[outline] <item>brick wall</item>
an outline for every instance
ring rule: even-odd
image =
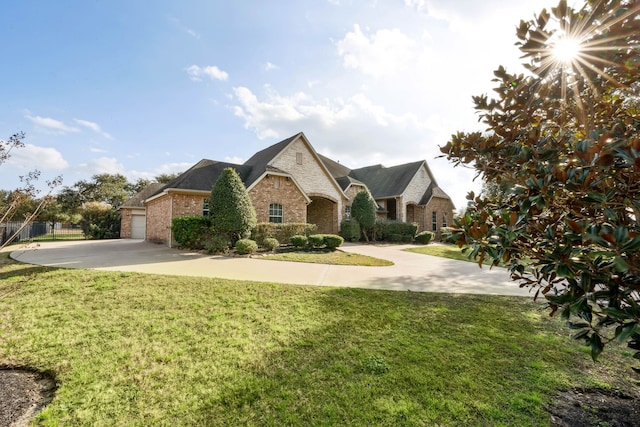
[[[121,217],[121,221],[120,238],[131,238],[132,232],[132,209],[120,208]]]
[[[171,219],[171,199],[170,195],[164,195],[146,204],[146,241],[169,244]]]
[[[269,205],[273,203],[281,204],[283,207],[283,222],[296,222],[303,223],[307,222],[307,203],[305,197],[290,178],[279,176],[269,175],[253,186],[249,193],[252,203],[256,211],[258,222],[269,222]]]
[[[425,213],[425,229],[428,231],[432,231],[432,213],[436,211],[437,217],[437,224],[436,239],[440,241],[441,235],[440,230],[443,226],[443,214],[446,214],[448,226],[451,226],[453,219],[454,206],[451,200],[437,197],[433,197],[424,209]]]
[[[312,202],[308,210],[308,222],[317,225],[317,233],[328,233],[337,234],[339,230],[338,215],[338,204],[327,199],[318,197],[312,197]]]

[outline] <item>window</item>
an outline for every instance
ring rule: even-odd
[[[351,218],[351,206],[346,206],[345,209],[345,218],[346,220],[350,220]]]
[[[446,213],[443,214],[442,223],[442,227],[448,227],[447,218],[447,217]]]
[[[296,153],[296,164],[301,165],[303,163],[302,160],[302,154],[303,153],[300,152]]]
[[[204,199],[203,200],[203,214],[201,214],[205,217],[208,217],[209,215],[209,205],[210,199],[206,198]]]
[[[432,230],[433,232],[437,232],[438,229],[437,224],[437,213],[438,212],[434,211],[432,213]]]
[[[283,208],[281,204],[270,204],[269,207],[269,222],[272,223],[283,223]]]

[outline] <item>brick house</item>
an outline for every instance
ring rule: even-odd
[[[122,221],[121,237],[140,237],[140,232],[133,233],[133,221],[125,218],[144,217],[145,227],[144,236],[147,240],[172,245],[171,218],[186,215],[207,215],[211,188],[224,168],[230,167],[236,170],[246,187],[257,215],[258,222],[304,222],[317,224],[318,233],[338,233],[341,221],[350,216],[351,201],[359,191],[369,191],[378,204],[378,218],[418,223],[419,230],[432,230],[436,232],[451,221],[454,209],[452,201],[438,186],[426,162],[420,161],[388,168],[379,165],[356,169],[350,169],[317,153],[303,133],[298,133],[255,154],[242,165],[203,159],[171,182],[138,195],[121,207]]]

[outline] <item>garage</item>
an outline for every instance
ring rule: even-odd
[[[133,214],[131,218],[132,222],[131,223],[132,228],[131,233],[131,238],[136,239],[145,239],[146,223],[146,215],[142,214],[143,215],[137,215]]]

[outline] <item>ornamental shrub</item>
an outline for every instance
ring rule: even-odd
[[[346,240],[352,242],[358,241],[361,237],[361,231],[359,223],[356,221],[350,220],[346,220],[341,223],[340,230],[340,235]]]
[[[252,254],[258,251],[258,247],[257,243],[253,240],[247,239],[241,239],[236,242],[235,246],[236,252],[240,255]]]
[[[301,249],[307,246],[308,242],[308,237],[304,235],[295,235],[291,237],[290,241],[292,245],[296,248]]]
[[[323,240],[325,245],[327,249],[329,249],[333,250],[339,247],[343,244],[344,240],[341,236],[336,235],[332,234],[325,234],[323,235],[324,239]]]
[[[415,240],[417,243],[424,244],[429,244],[431,240],[432,241],[434,237],[434,233],[428,231],[424,231],[419,233],[415,236]]]
[[[265,238],[275,238],[282,244],[291,244],[291,236],[300,235],[307,236],[314,233],[318,227],[314,224],[300,223],[288,223],[280,224],[265,222],[257,224],[252,230],[251,237],[261,246]]]
[[[230,247],[230,241],[228,235],[220,233],[215,233],[208,239],[204,243],[204,249],[209,253],[223,253],[228,251]]]
[[[191,249],[201,249],[205,248],[206,242],[211,236],[211,222],[209,218],[201,216],[192,215],[190,216],[186,216],[176,217],[172,219],[172,224],[171,229],[173,236],[173,238],[180,247]]]
[[[234,242],[241,238],[245,232],[249,231],[256,226],[257,222],[255,209],[253,207],[247,191],[237,171],[232,168],[225,168],[212,187],[210,199],[210,216],[213,227],[219,232],[228,233],[231,241]]]
[[[416,235],[418,227],[417,224],[391,220],[387,220],[383,221],[377,221],[374,228],[376,239],[392,242],[401,242],[407,238],[403,236],[410,236],[411,240]],[[398,239],[397,235],[401,236]]]
[[[310,235],[308,238],[308,244],[313,248],[320,248],[324,246],[325,244],[324,239],[324,235],[322,234],[313,234],[315,235]]]
[[[376,222],[376,213],[377,207],[376,203],[368,192],[364,191],[361,191],[354,197],[351,208],[351,213],[353,220],[357,221],[359,225],[363,236],[368,243],[369,240],[369,236]]]
[[[274,238],[268,238],[264,239],[261,246],[265,249],[269,251],[273,251],[280,246],[280,244],[278,240]]]

